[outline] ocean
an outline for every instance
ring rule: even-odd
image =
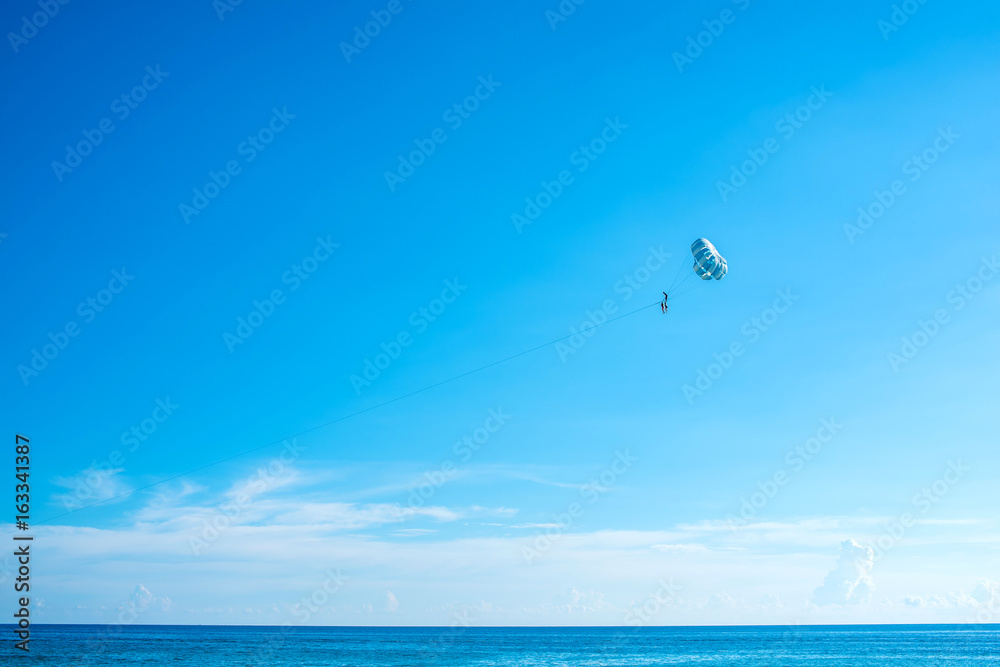
[[[788,666],[866,665],[891,667],[942,665],[964,667],[1000,665],[1000,625],[924,625],[608,628],[430,628],[178,626],[33,625],[30,655],[13,655],[13,628],[6,626],[6,645],[0,649],[1,663],[70,666],[158,665],[211,667],[218,666],[408,666],[431,665],[466,666],[631,666],[635,665]]]

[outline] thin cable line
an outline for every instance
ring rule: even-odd
[[[578,332],[548,342],[499,360],[385,401],[274,441],[232,455],[184,472],[157,481],[121,494],[32,523],[36,525],[49,522],[77,512],[123,498],[159,485],[215,466],[273,446],[292,438],[301,436],[366,413],[493,367],[576,336]],[[658,301],[594,325],[595,329],[630,316],[659,304]]]
[[[696,290],[703,281],[700,280],[688,285],[687,285],[682,288],[678,286],[677,292],[677,296],[683,296],[691,293]]]
[[[687,275],[676,285],[674,289],[678,290],[686,284],[691,278],[693,276],[697,275],[692,268],[692,271]]]
[[[679,268],[669,286],[667,291],[668,293],[673,290],[681,273],[684,269],[686,265],[684,259],[682,259]]]

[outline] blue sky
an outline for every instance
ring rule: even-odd
[[[9,47],[4,58],[8,214],[1,230],[5,425],[32,438],[32,502],[37,539],[36,620],[55,622],[127,622],[166,623],[450,624],[458,616],[480,624],[628,624],[667,580],[677,590],[644,623],[960,622],[992,611],[1000,598],[996,476],[997,212],[998,18],[994,3],[929,1],[894,15],[893,3],[562,3],[520,2],[484,7],[462,3],[224,4],[202,1],[152,5],[68,4],[32,32],[36,3],[16,2],[3,13]],[[725,281],[686,280],[664,317],[654,305],[676,277],[689,275],[691,241],[710,238],[730,263]],[[583,324],[630,313],[593,331],[332,424],[339,419],[578,331]],[[382,19],[376,36],[346,48],[369,21]],[[302,601],[321,589],[324,602],[304,614]],[[386,366],[360,384],[368,361]]]

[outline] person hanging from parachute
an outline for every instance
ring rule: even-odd
[[[663,292],[664,296],[664,298],[660,305],[661,305],[661,312],[665,314],[666,314],[668,310],[667,299],[668,301],[668,296],[666,292]]]

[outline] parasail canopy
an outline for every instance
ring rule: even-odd
[[[716,279],[720,280],[728,273],[728,266],[726,261],[711,242],[704,238],[700,238],[693,242],[691,250],[695,260],[693,268],[696,274],[704,280]]]

